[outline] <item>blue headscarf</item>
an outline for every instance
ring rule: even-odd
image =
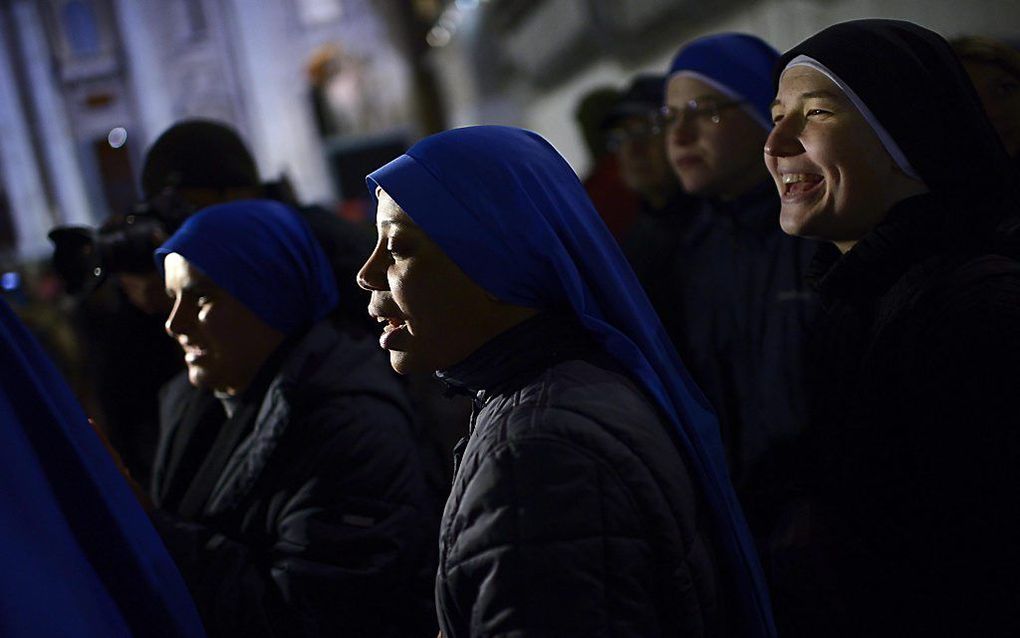
[[[200,637],[204,634],[197,612],[183,581],[162,542],[73,397],[69,388],[37,343],[4,302],[0,301],[0,472],[0,635],[7,637],[64,636],[105,638],[120,636]]]
[[[278,202],[267,200],[244,200],[208,207],[190,217],[155,253],[156,264],[162,274],[165,256],[173,252],[180,254],[221,288],[227,291],[269,326],[286,335],[305,329],[328,314],[338,303],[337,285],[327,257],[304,219],[294,210]]]
[[[372,173],[367,180],[372,196],[379,185],[474,282],[504,302],[545,310],[571,311],[605,349],[639,380],[676,427],[692,472],[711,508],[727,570],[736,581],[748,636],[766,636],[774,633],[767,593],[754,547],[728,476],[716,417],[681,363],[665,331],[616,242],[598,216],[572,169],[548,142],[533,132],[508,127],[480,126],[447,131],[421,140],[404,155]]]
[[[770,107],[775,95],[772,81],[774,68],[780,53],[758,37],[739,33],[723,33],[702,37],[686,44],[681,48],[672,60],[667,77],[683,74],[699,79],[732,99],[746,101],[746,112],[767,130],[772,128]]]

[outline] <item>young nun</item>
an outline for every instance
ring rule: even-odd
[[[773,635],[769,606],[754,551],[728,478],[715,417],[685,371],[641,288],[569,165],[545,140],[531,131],[482,125],[432,135],[368,177],[369,188],[378,200],[376,249],[359,274],[360,285],[373,292],[369,312],[384,324],[380,342],[398,373],[433,370],[450,388],[468,393],[476,403],[468,436],[458,448],[458,468],[441,527],[437,602],[443,636],[646,636]]]
[[[941,36],[908,22],[862,20],[830,26],[781,57],[771,133],[765,147],[765,160],[782,198],[781,225],[786,232],[828,242],[813,264],[814,281],[827,310],[812,391],[815,409],[804,456],[803,485],[807,498],[794,526],[776,537],[796,540],[777,555],[777,610],[784,635],[1015,635],[1020,625],[1020,553],[1018,517],[1008,514],[1020,498],[1020,329],[1020,265],[996,228],[1018,211],[1016,185],[1008,158],[984,113],[965,71]]]
[[[242,200],[207,208],[190,217],[154,254],[173,304],[165,329],[180,344],[188,371],[165,386],[160,403],[161,436],[153,474],[153,519],[191,589],[208,630],[212,636],[310,636],[333,635],[388,637],[435,636],[435,615],[431,600],[435,521],[418,453],[406,394],[369,337],[360,338],[342,331],[328,317],[339,302],[329,260],[303,217],[287,206],[267,200]]]

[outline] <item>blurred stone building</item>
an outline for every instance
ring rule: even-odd
[[[404,142],[412,134],[408,66],[377,3],[367,0],[6,0],[0,3],[0,208],[0,251],[9,263],[49,255],[48,229],[59,224],[99,225],[110,214],[127,212],[139,197],[137,182],[145,149],[170,124],[184,117],[207,117],[232,124],[248,139],[265,179],[287,176],[302,199],[327,202],[342,195],[334,163],[361,147],[392,139]],[[322,128],[323,115],[345,123],[342,127]]]
[[[573,115],[581,96],[599,86],[622,86],[638,71],[662,72],[680,43],[706,33],[734,29],[759,35],[782,50],[833,22],[864,17],[912,19],[949,37],[973,32],[1014,41],[1020,36],[1020,0],[475,0],[0,0],[0,266],[48,256],[47,230],[58,224],[98,224],[111,213],[122,212],[137,199],[137,179],[144,150],[160,132],[179,118],[201,116],[231,122],[249,141],[265,179],[287,175],[302,200],[326,203],[365,195],[362,176],[423,134],[447,127],[481,123],[513,124],[533,129],[548,137],[580,174],[587,171],[589,158]]]

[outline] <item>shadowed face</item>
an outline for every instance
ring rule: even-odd
[[[377,213],[378,240],[375,249],[358,274],[358,284],[373,293],[368,313],[384,326],[379,345],[389,352],[392,367],[399,373],[428,372],[445,369],[461,361],[494,336],[536,311],[502,303],[473,282],[412,220],[386,192],[379,189]]]
[[[653,113],[643,116],[636,115],[621,118],[607,134],[619,160],[621,178],[628,187],[647,199],[668,197],[677,187],[677,181],[667,157],[664,134]]]
[[[697,78],[678,74],[668,81],[666,95],[666,105],[674,115],[667,127],[666,136],[669,160],[685,191],[693,195],[733,199],[743,194],[768,177],[760,161],[760,149],[766,135],[765,129],[751,118],[735,101]]]
[[[998,65],[967,60],[964,65],[973,82],[986,113],[993,124],[1008,153],[1015,158],[1020,157],[1020,78]]]
[[[783,73],[772,111],[775,126],[765,144],[765,162],[781,197],[780,225],[787,234],[831,241],[845,252],[882,220],[894,203],[925,190],[924,184],[905,175],[889,154],[870,125],[835,83],[814,68],[796,65]]]
[[[236,395],[243,392],[268,358],[282,342],[285,335],[269,326],[237,299],[221,288],[178,253],[169,253],[164,261],[166,291],[174,304],[165,324],[166,332],[177,341],[183,349],[190,382],[195,386],[223,392],[229,395]]]

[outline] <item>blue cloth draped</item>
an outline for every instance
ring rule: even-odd
[[[288,336],[306,329],[332,311],[338,303],[337,285],[327,256],[306,222],[298,212],[278,202],[267,200],[243,200],[208,207],[190,217],[155,253],[156,264],[162,274],[165,256],[172,252],[178,253],[220,287],[232,295],[268,325]]]
[[[181,577],[158,536],[55,367],[6,304],[0,300],[0,449],[4,457],[0,463],[0,635],[7,638],[57,636],[108,638],[122,636],[202,637],[204,633],[195,608]]]
[[[480,126],[452,130],[423,139],[402,156],[372,173],[367,180],[372,196],[379,185],[474,282],[503,301],[521,306],[574,313],[605,349],[639,380],[676,427],[693,475],[698,482],[713,513],[726,570],[736,584],[747,636],[774,635],[769,599],[755,549],[729,479],[717,421],[709,405],[684,368],[651,305],[616,242],[598,216],[574,172],[549,143],[533,132],[508,127]]]

